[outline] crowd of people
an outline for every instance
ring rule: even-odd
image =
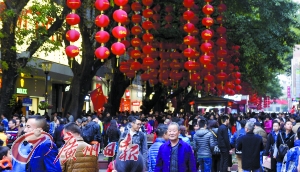
[[[85,156],[82,151],[89,145],[101,144],[99,153],[103,153],[105,147],[110,143],[116,142],[115,156],[108,158],[109,165],[107,171],[127,172],[184,172],[189,171],[194,172],[198,171],[205,172],[228,172],[233,164],[233,158],[237,159],[239,172],[245,172],[252,171],[257,172],[265,170],[272,172],[296,171],[300,166],[300,129],[300,117],[294,114],[276,113],[271,114],[259,113],[229,114],[220,114],[212,112],[203,114],[182,113],[178,114],[154,112],[148,115],[137,112],[120,112],[113,116],[109,114],[93,114],[87,113],[76,119],[69,113],[64,117],[58,113],[42,116],[33,113],[27,119],[21,115],[15,114],[8,120],[5,115],[1,115],[0,137],[0,171],[37,171],[62,171],[66,172],[77,171],[96,171],[98,166],[98,156]],[[25,140],[19,151],[25,155],[32,154],[30,161],[23,163],[11,158],[10,150],[16,139],[29,132],[40,132],[42,131],[49,133],[52,137],[46,137],[46,141],[34,148],[31,140]],[[67,132],[71,133],[77,140],[78,146],[75,154],[76,160],[70,159],[57,161],[58,153],[65,145]],[[128,135],[131,136],[132,144],[138,144],[138,150],[137,160],[122,160],[124,142]],[[271,159],[270,167],[266,168],[264,162],[267,158]],[[5,165],[11,162],[9,166]]]

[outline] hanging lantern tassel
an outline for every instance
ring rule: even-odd
[[[119,67],[119,55],[116,56],[117,62],[116,63],[116,67]]]
[[[73,58],[70,58],[70,68],[72,68]]]

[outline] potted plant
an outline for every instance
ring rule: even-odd
[[[44,101],[40,101],[40,105],[39,103],[38,107],[40,110],[52,109],[53,105],[51,105]]]

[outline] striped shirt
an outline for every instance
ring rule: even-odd
[[[7,143],[7,144],[11,144],[17,139],[18,133],[18,128],[13,128],[15,129],[8,129],[6,132],[6,134],[10,134],[10,137],[7,137],[8,142]]]

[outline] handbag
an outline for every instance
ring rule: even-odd
[[[211,148],[212,150],[212,154],[215,155],[219,155],[221,152],[218,146],[219,145],[216,145]],[[217,138],[217,136],[214,132],[213,130],[210,130],[215,137]]]
[[[280,146],[278,148],[278,157],[283,158],[284,158],[285,154],[288,152],[289,148],[288,146],[284,141],[282,137],[282,135],[280,132],[281,141],[282,139],[282,144],[280,144]],[[292,138],[294,135],[291,137]]]
[[[263,162],[262,166],[266,168],[271,169],[271,158],[267,156],[263,156]]]

